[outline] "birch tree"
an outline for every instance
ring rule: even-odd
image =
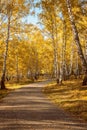
[[[82,62],[82,65],[84,69],[85,76],[83,80],[83,85],[86,85],[87,83],[87,61],[85,60],[83,52],[81,46],[78,32],[76,25],[75,26],[74,16],[72,12],[72,6],[70,0],[66,0],[67,10],[68,8],[68,13],[70,20],[72,28],[72,29],[74,36],[75,41],[77,46],[78,52],[78,54]]]
[[[15,27],[12,26],[14,26],[14,22],[16,19],[17,21],[19,17],[21,19],[29,13],[29,8],[30,10],[29,5],[29,3],[27,3],[25,4],[26,1],[25,0],[21,1],[20,0],[16,1],[13,0],[9,1],[4,0],[5,4],[4,2],[4,8],[2,10],[3,15],[5,15],[6,19],[5,23],[7,23],[7,31],[6,36],[5,47],[4,56],[3,67],[1,79],[0,85],[1,83],[1,89],[6,89],[5,84],[6,69],[7,60],[8,54],[8,50],[10,38],[12,38],[10,34],[11,34],[11,30],[14,30]],[[3,30],[5,30],[4,27]]]
[[[3,68],[1,80],[1,89],[5,89],[5,80],[6,68],[6,64],[8,52],[8,46],[10,35],[10,28],[11,16],[11,12],[12,14],[10,6],[8,3],[7,8],[7,18],[8,22],[7,27],[7,36],[5,44],[7,44],[5,46],[4,59],[3,64]]]
[[[57,83],[59,82],[59,73],[58,58],[58,20],[59,20],[57,15],[58,11],[57,9],[56,0],[55,2],[53,1],[49,1],[49,2],[45,0],[46,1],[42,1],[42,7],[43,11],[41,15],[42,17],[41,16],[42,21],[42,25],[43,23],[48,33],[48,34],[47,38],[48,36],[51,40],[53,47],[53,51],[54,51],[53,55],[54,57],[53,70],[53,74],[56,79]]]

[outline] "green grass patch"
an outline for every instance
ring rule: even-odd
[[[43,89],[45,90],[43,90],[46,95],[54,102],[60,107],[67,111],[67,112],[71,112],[73,114],[82,118],[87,121],[87,86],[83,87],[82,85],[81,87],[81,81],[82,83],[81,79],[77,79],[79,80],[74,80],[64,81],[63,85],[60,86],[55,83],[55,82],[50,84]]]

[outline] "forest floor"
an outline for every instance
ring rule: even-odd
[[[8,81],[5,83],[6,89],[7,90],[0,90],[0,99],[1,99],[9,94],[10,92],[16,90],[14,89],[19,89],[20,88],[24,86],[22,85],[26,85],[31,83],[45,81],[41,79],[42,80],[34,81],[34,82],[28,79],[23,79],[18,82],[16,80],[12,80]]]
[[[11,92],[4,98],[0,100],[0,130],[87,130],[87,125],[83,120],[79,118],[79,119],[72,115],[71,115],[60,108],[56,105],[51,102],[42,91],[44,87],[45,86],[49,86],[50,81],[42,81],[44,82],[40,82],[27,85],[23,85],[22,88],[20,88]]]
[[[80,79],[70,79],[72,80],[64,81],[62,85],[60,86],[54,82],[52,82],[48,85],[47,85],[43,91],[44,91],[44,92],[48,97],[49,98],[56,104],[59,105],[57,106],[65,110],[69,113],[74,114],[76,117],[81,118],[86,121],[87,121],[87,86],[82,86],[82,80]]]

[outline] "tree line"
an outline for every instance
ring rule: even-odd
[[[22,0],[24,1],[17,0],[3,1],[1,0],[0,3],[0,49],[0,70],[1,70],[0,74],[1,82],[0,80],[1,89],[5,89],[6,88],[5,83],[6,80],[8,80],[16,78],[16,79],[18,83],[21,78],[27,77],[25,78],[30,78],[31,80],[38,79],[40,75],[49,74],[50,76],[51,77],[56,78],[57,83],[61,84],[63,80],[67,80],[71,75],[74,75],[77,79],[77,77],[84,76],[83,81],[83,85],[87,85],[87,28],[86,30],[87,22],[87,16],[86,18],[87,12],[87,2],[84,0],[49,0],[51,1],[45,0],[36,1],[32,0]],[[36,13],[30,10],[34,9],[35,8],[39,8],[40,12],[38,16],[39,22],[39,24],[43,26],[42,27],[41,29],[36,26],[32,24],[28,24],[24,19],[31,13],[31,14],[35,14]]]

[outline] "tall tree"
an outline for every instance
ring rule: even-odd
[[[4,55],[3,69],[1,80],[1,89],[5,89],[5,80],[6,68],[6,64],[8,52],[8,46],[10,34],[10,24],[11,20],[10,22],[11,18],[11,12],[12,14],[11,9],[8,3],[7,8],[7,17],[8,21],[7,28],[7,36],[6,41],[5,45],[6,43]]]
[[[6,68],[7,61],[8,51],[8,47],[11,34],[10,36],[11,33],[10,33],[13,29],[14,31],[16,27],[14,27],[14,21],[18,20],[19,18],[21,22],[21,19],[26,16],[29,12],[30,7],[29,9],[27,8],[31,6],[29,4],[26,0],[20,1],[21,0],[15,1],[17,0],[13,1],[15,0],[7,1],[9,0],[5,1],[4,5],[4,9],[3,7],[2,10],[3,16],[4,14],[6,18],[5,23],[6,24],[7,22],[7,32],[5,45],[4,58],[3,65],[3,69],[1,79],[1,84],[0,82],[1,86],[1,89],[5,89],[5,82]],[[5,30],[4,27],[3,30]],[[18,34],[16,33],[15,33],[16,35]],[[12,40],[12,37],[11,38]]]
[[[53,69],[53,74],[56,79],[57,82],[59,82],[59,73],[58,58],[58,24],[59,18],[57,14],[58,14],[58,8],[57,10],[56,0],[54,1],[50,0],[52,1],[48,1],[46,0],[44,1],[42,0],[42,6],[43,12],[42,10],[42,15],[41,20],[42,18],[42,24],[43,22],[44,26],[46,29],[49,35],[50,36],[46,36],[50,38],[53,46],[54,55],[53,53],[54,58]]]
[[[79,55],[82,62],[82,65],[84,69],[85,75],[84,79],[83,80],[83,85],[86,85],[87,83],[87,61],[85,60],[83,52],[81,46],[79,37],[77,28],[75,24],[73,12],[72,14],[72,6],[70,0],[66,0],[67,10],[68,8],[68,13],[70,20],[73,32],[75,41],[78,49],[78,55]]]

